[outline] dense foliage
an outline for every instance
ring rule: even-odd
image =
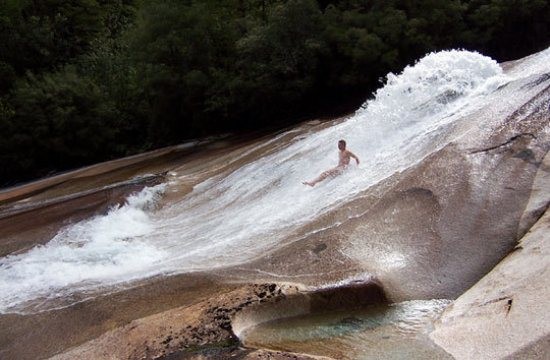
[[[0,6],[0,186],[45,174],[178,142],[189,138],[224,132],[244,131],[285,125],[303,118],[351,110],[363,101],[379,84],[379,78],[390,71],[396,71],[428,52],[453,47],[477,50],[500,61],[521,57],[549,46],[550,3],[545,0],[160,0],[2,0]]]

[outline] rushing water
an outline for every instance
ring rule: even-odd
[[[277,150],[217,176],[211,177],[194,188],[192,192],[159,208],[155,207],[161,195],[185,179],[176,171],[169,183],[146,189],[130,197],[124,206],[112,209],[108,214],[67,226],[45,245],[38,246],[24,253],[0,258],[0,313],[34,310],[49,309],[49,300],[69,297],[77,292],[81,293],[158,275],[207,270],[246,262],[293,239],[293,232],[316,219],[322,214],[345,203],[362,191],[397,172],[409,167],[462,134],[471,115],[492,98],[503,96],[500,89],[509,82],[541,72],[550,55],[548,50],[524,62],[520,69],[505,75],[496,62],[479,54],[463,51],[450,51],[430,54],[398,75],[388,74],[386,84],[350,118],[336,125],[303,135],[292,131],[271,139],[267,143],[277,144]],[[311,179],[337,163],[337,140],[346,139],[348,148],[361,158],[360,166],[351,165],[349,170],[337,178],[324,181],[313,189],[302,185],[302,181]],[[255,151],[250,148],[242,157]]]

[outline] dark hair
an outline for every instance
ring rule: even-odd
[[[346,144],[346,141],[344,140],[339,140],[338,145],[343,145],[345,148]]]

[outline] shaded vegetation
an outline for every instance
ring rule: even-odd
[[[397,71],[428,52],[454,47],[479,51],[500,61],[515,59],[547,47],[550,43],[550,3],[545,0],[259,0],[2,0],[0,7],[0,186],[50,173],[179,142],[190,138],[225,132],[247,131],[287,125],[303,118],[353,110],[379,85],[379,78],[390,71]]]

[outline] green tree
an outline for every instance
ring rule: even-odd
[[[244,107],[237,111],[256,123],[259,119],[274,119],[271,117],[285,117],[298,111],[304,99],[315,89],[319,76],[319,58],[327,50],[322,38],[323,24],[322,14],[314,0],[292,0],[282,4],[278,4],[272,8],[265,24],[261,24],[249,30],[237,43],[237,63],[236,74],[239,78],[238,85],[240,89],[238,98],[234,100],[234,108],[239,107],[240,99],[248,99]],[[235,83],[228,84],[234,88]]]
[[[12,103],[14,114],[3,122],[3,128],[12,135],[3,139],[4,154],[10,154],[14,165],[9,171],[26,175],[33,172],[44,173],[53,169],[59,170],[70,167],[101,160],[116,154],[117,119],[115,110],[110,102],[105,101],[99,88],[88,78],[79,76],[74,67],[68,67],[61,72],[38,76],[28,74],[26,78],[17,82]]]
[[[550,20],[550,2],[542,0],[473,0],[468,2],[468,10],[467,19],[470,30],[466,34],[466,42],[470,48],[477,49],[502,61],[514,59],[545,48],[550,45]]]

